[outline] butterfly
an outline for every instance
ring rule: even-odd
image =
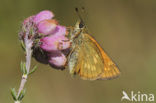
[[[76,24],[74,28],[70,29],[69,33],[69,37],[71,42],[71,50],[67,58],[68,58],[68,62],[67,63],[66,68],[68,68],[70,72],[70,74],[75,75],[79,75],[82,79],[87,80],[100,80],[98,79],[106,80],[115,78],[119,76],[120,74],[120,72],[117,66],[105,52],[95,39],[90,35],[87,33],[86,28],[81,18]]]

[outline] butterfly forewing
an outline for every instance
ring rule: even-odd
[[[96,41],[96,40],[89,35],[87,35],[88,39],[89,37],[91,41],[94,42],[94,43],[98,48],[99,49],[102,56],[102,58],[104,62],[103,61],[104,65],[103,70],[104,68],[104,70],[102,74],[101,74],[99,79],[111,79],[117,77],[120,73],[120,72],[117,66],[116,65],[104,51],[101,47]]]
[[[75,39],[75,40],[73,44],[75,48],[71,54],[68,63],[69,66],[68,67],[71,71],[71,73],[75,73],[80,75],[81,78],[86,79],[94,80],[99,78],[99,77],[104,70],[103,68],[104,66],[102,56],[99,49],[97,47],[94,43],[95,42],[92,42],[86,35],[88,34],[80,35]]]
[[[69,57],[68,61],[68,65],[67,65],[69,69],[71,74],[77,74],[83,79],[93,80],[100,79],[110,79],[115,77],[119,75],[120,73],[117,67],[112,61],[106,54],[100,46],[95,40],[95,39],[90,36],[91,35],[84,33],[82,33],[73,41],[72,46],[73,49],[70,56]]]

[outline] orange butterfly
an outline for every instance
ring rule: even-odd
[[[68,68],[70,72],[70,74],[74,75],[77,74],[83,79],[88,80],[95,80],[100,79],[104,80],[111,79],[115,78],[119,76],[120,72],[117,66],[116,65],[104,51],[94,38],[89,35],[86,31],[85,25],[84,24],[82,20],[81,20],[77,22],[74,28],[70,30],[69,37],[71,41],[71,51],[69,55],[68,56],[68,60],[66,68]]]

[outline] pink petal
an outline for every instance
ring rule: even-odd
[[[45,11],[42,11],[35,16],[34,21],[37,25],[40,21],[47,19],[51,19],[55,16],[54,15],[51,11],[47,10],[43,10]]]
[[[40,40],[42,43],[40,46],[43,50],[47,51],[62,50],[66,49],[70,47],[70,43],[67,37],[63,36],[51,35],[52,36],[45,37]]]
[[[66,27],[64,26],[59,25],[56,27],[56,31],[55,34],[52,35],[64,35],[65,37],[66,33]]]
[[[51,34],[55,31],[57,24],[58,23],[54,20],[44,20],[40,22],[39,22],[37,26],[38,28],[38,32],[46,35]]]

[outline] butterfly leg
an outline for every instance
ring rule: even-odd
[[[76,48],[76,46],[73,48],[72,49],[67,56],[68,59],[70,56]]]
[[[69,48],[71,46],[71,42],[69,40],[64,40],[66,41],[57,42],[56,44],[57,46],[57,50],[61,50]]]
[[[71,38],[74,28],[71,26],[65,28],[67,28],[67,31],[66,36],[69,38]]]
[[[71,55],[75,50],[75,49],[79,47],[77,46],[75,46],[70,50],[69,55],[68,53],[66,57],[69,58],[67,60],[67,64],[69,60]]]

